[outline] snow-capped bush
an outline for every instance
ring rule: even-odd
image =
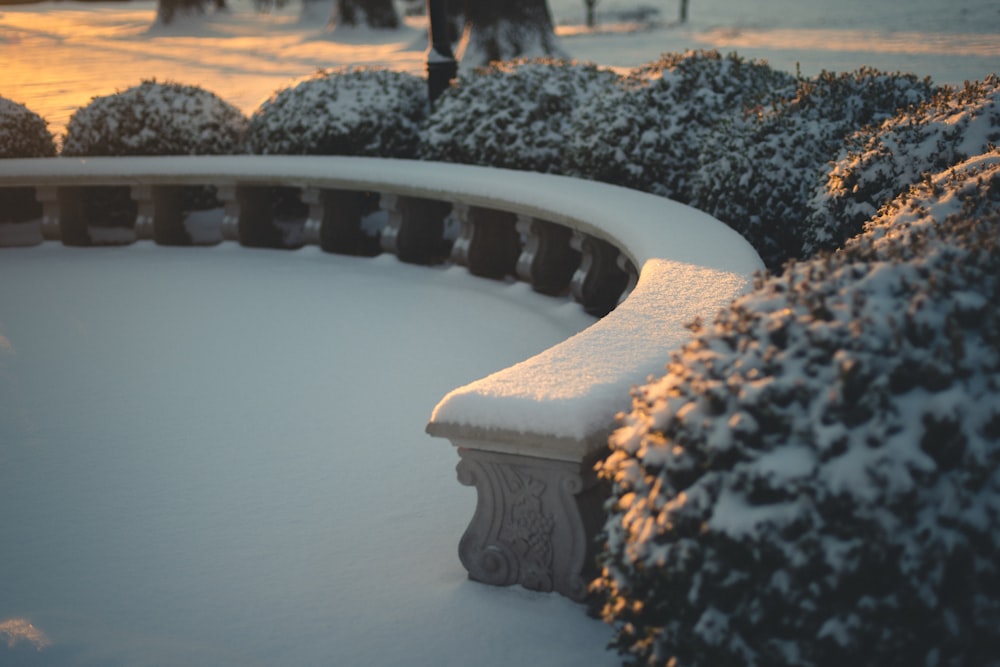
[[[0,96],[0,159],[13,158],[51,157],[55,155],[55,146],[52,135],[48,130],[46,121],[40,116],[22,105]]]
[[[930,99],[934,90],[929,81],[908,74],[884,73],[867,67],[856,71],[842,74],[824,73],[815,78],[801,82],[792,96],[754,114],[733,118],[710,135],[703,148],[691,203],[729,224],[751,242],[769,268],[777,269],[790,258],[801,258],[805,219],[811,213],[810,200],[825,178],[829,163],[842,147],[846,136],[869,123],[878,123],[893,116],[898,110]]]
[[[684,667],[881,665],[1000,666],[1000,401],[1000,159],[994,154],[915,189],[837,253],[790,265],[783,276],[765,278],[709,325],[694,324],[695,339],[673,357],[666,376],[634,391],[633,408],[611,439],[612,452],[598,472],[613,485],[602,574],[594,583],[605,619],[617,626],[616,647],[638,664]],[[960,212],[942,221],[933,217],[956,209]]]
[[[47,127],[46,121],[37,114],[25,107],[6,98],[0,97],[0,159],[17,158],[51,157],[55,155],[55,146],[53,138]],[[38,217],[41,213],[41,207],[35,199],[33,188],[0,188],[0,223],[28,220]]]
[[[763,62],[743,59],[734,53],[724,56],[715,51],[691,51],[686,53],[665,55],[659,60],[639,68],[626,78],[617,92],[594,99],[574,119],[565,161],[567,173],[667,196],[685,202],[690,201],[692,184],[704,140],[723,119],[742,113],[745,107],[769,103],[774,96],[788,94],[794,87],[794,78],[786,73],[774,70]]]
[[[1000,145],[1000,77],[992,75],[980,82],[967,83],[962,89],[945,88],[932,99],[913,110],[903,112],[882,124],[863,129],[850,136],[813,203],[814,213],[809,217],[804,245],[806,252],[835,248],[860,231],[864,222],[880,208],[928,173],[935,173],[985,151],[992,145]]]
[[[173,83],[160,83],[150,80],[111,95],[96,97],[86,106],[76,111],[70,118],[61,154],[69,156],[214,155],[240,153],[246,121],[241,112],[212,93],[197,87]]]
[[[411,158],[415,156],[420,124],[426,113],[426,86],[423,80],[410,74],[378,68],[347,68],[321,72],[273,95],[250,118],[247,135],[247,144],[250,152],[258,154],[335,155]]]
[[[521,60],[495,63],[460,76],[457,82],[439,97],[425,127],[420,144],[420,156],[424,159],[555,173],[560,173],[566,143],[570,137],[572,119],[581,109],[611,93],[619,79],[616,74],[593,65],[554,59]]]

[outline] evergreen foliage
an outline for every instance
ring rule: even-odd
[[[259,154],[342,155],[408,158],[415,157],[420,125],[426,114],[427,103],[425,82],[410,74],[379,68],[346,68],[319,72],[307,79],[273,94],[250,118],[247,135],[249,152]]]
[[[594,583],[605,619],[617,627],[615,645],[634,665],[839,667],[844,664],[984,666],[1000,665],[1000,403],[1000,239],[1000,154],[995,151],[914,187],[839,251],[789,266],[784,275],[758,278],[757,287],[708,324],[693,324],[694,339],[673,357],[665,376],[634,391],[633,408],[609,441],[613,452],[598,470],[613,486],[601,577]]]
[[[89,104],[73,113],[68,124],[61,154],[69,156],[214,155],[240,153],[246,121],[239,110],[212,93],[194,86],[148,80],[137,86],[106,96],[94,97]]]
[[[814,211],[809,217],[804,240],[804,252],[809,253],[837,247],[861,230],[863,223],[881,207],[927,174],[938,172],[1000,144],[1000,77],[993,75],[980,82],[967,82],[962,89],[946,88],[914,110],[903,112],[882,124],[861,129],[850,136],[832,168],[827,171],[824,185],[812,204]]]
[[[811,214],[810,201],[827,174],[831,162],[849,134],[868,124],[881,122],[902,110],[930,99],[934,90],[929,80],[907,74],[885,73],[867,67],[853,72],[838,74],[825,72],[815,78],[800,82],[793,95],[757,109],[757,113],[735,116],[708,136],[703,146],[691,203],[733,227],[751,242],[769,268],[777,270],[790,258],[801,258],[806,218]]]
[[[594,65],[554,59],[524,59],[508,62],[495,62],[470,74],[465,74],[438,99],[423,131],[419,155],[425,159],[552,173],[561,172],[565,145],[572,139],[574,115],[593,102],[612,92],[618,79],[617,75]]]
[[[742,115],[746,108],[768,103],[777,96],[789,94],[795,84],[792,76],[772,69],[764,62],[743,59],[734,53],[724,56],[716,51],[691,51],[681,54],[669,54],[634,71],[615,93],[589,98],[575,118],[566,150],[566,171],[571,174],[666,196],[686,203],[691,200],[693,181],[704,142],[726,118]]]

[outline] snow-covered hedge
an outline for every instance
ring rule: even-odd
[[[943,89],[932,99],[911,111],[902,113],[880,125],[862,129],[850,137],[813,203],[814,213],[809,217],[805,239],[805,252],[836,247],[861,230],[863,223],[885,204],[929,173],[935,173],[985,151],[991,145],[1000,145],[1000,77],[992,75],[980,82],[969,82],[961,89]]]
[[[722,120],[743,113],[744,108],[769,103],[775,96],[788,94],[794,88],[794,77],[772,69],[765,63],[741,58],[734,53],[724,56],[716,51],[691,51],[686,53],[665,55],[659,60],[639,68],[626,78],[617,93],[591,99],[576,117],[569,133],[571,140],[567,147],[566,168],[568,173],[658,194],[686,202],[690,201],[692,184],[703,142]]]
[[[345,68],[319,72],[313,76],[278,92],[262,104],[249,120],[247,143],[250,152],[255,154],[354,155],[381,157],[415,158],[420,124],[426,114],[427,101],[425,81],[413,75],[380,68]]]
[[[4,97],[0,97],[0,159],[11,158],[51,157],[55,155],[55,146],[53,138],[47,127],[46,121],[40,116],[26,107]]]
[[[51,157],[55,155],[55,144],[46,122],[42,117],[22,105],[0,96],[0,159],[17,158]],[[35,199],[33,188],[8,188],[0,190],[0,223],[28,220],[38,217],[42,209]]]
[[[61,154],[68,156],[211,155],[240,153],[246,121],[241,112],[209,91],[193,86],[147,80],[139,85],[111,95],[93,98],[89,104],[75,112],[70,118]]]
[[[611,439],[612,452],[599,471],[613,486],[602,574],[594,585],[606,619],[617,627],[616,647],[638,664],[696,667],[743,666],[943,665],[996,667],[1000,662],[1000,401],[1000,156],[995,151],[954,173],[933,178],[893,205],[839,252],[789,266],[784,275],[760,279],[754,291],[734,303],[711,324],[694,324],[695,338],[673,358],[664,377],[636,390],[632,409]]]
[[[498,62],[461,76],[455,84],[441,95],[423,131],[419,155],[425,159],[553,173],[561,173],[565,147],[570,138],[573,117],[588,105],[611,94],[619,80],[617,75],[593,65],[554,59],[521,60]]]
[[[805,220],[811,212],[810,201],[826,176],[829,162],[834,159],[849,134],[870,123],[878,123],[893,116],[898,110],[927,101],[934,92],[930,82],[908,74],[884,73],[868,67],[842,74],[824,73],[813,79],[802,81],[791,97],[750,115],[735,118],[709,135],[703,147],[691,204],[726,222],[751,242],[770,268],[777,269],[788,259],[801,257]]]

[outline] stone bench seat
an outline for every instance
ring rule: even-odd
[[[593,475],[593,464],[603,453],[617,413],[629,408],[629,388],[662,371],[671,353],[689,337],[686,324],[699,317],[709,319],[752,284],[752,275],[764,266],[747,241],[711,216],[671,200],[610,185],[558,176],[471,166],[373,158],[274,156],[185,157],[0,160],[0,189],[32,187],[43,208],[34,237],[88,245],[87,221],[80,218],[81,199],[91,187],[126,187],[135,205],[135,222],[126,230],[136,238],[168,243],[177,238],[184,213],[179,201],[182,186],[212,186],[221,205],[218,237],[251,246],[292,247],[311,242],[333,252],[354,252],[363,208],[358,197],[376,195],[389,220],[381,235],[381,248],[405,261],[432,262],[448,257],[477,276],[526,279],[539,293],[572,295],[589,312],[602,318],[586,330],[531,358],[448,393],[433,410],[426,432],[450,440],[459,450],[458,481],[478,488],[478,506],[459,547],[460,558],[473,579],[499,585],[517,584],[583,599],[606,495]],[[302,207],[300,241],[285,244],[274,223],[274,199],[282,188],[294,193]],[[459,223],[457,239],[445,239],[445,219],[449,215]]]

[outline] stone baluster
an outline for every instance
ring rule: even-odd
[[[450,253],[450,245],[444,238],[445,220],[453,207],[450,202],[383,193],[380,200],[380,205],[387,214],[387,224],[382,232],[380,240],[381,246],[384,251],[395,254],[401,261],[418,264],[429,264],[443,261]]]
[[[624,291],[629,282],[629,274],[618,265],[619,250],[606,241],[575,231],[571,243],[574,248],[581,252],[581,262],[570,283],[571,292],[576,300],[581,304],[586,312],[597,317],[602,317],[617,306]]]
[[[0,247],[29,246],[43,242],[41,228],[42,206],[37,200],[34,187],[0,187]]]
[[[362,230],[362,222],[371,194],[363,192],[331,189],[307,188],[302,191],[301,200],[309,208],[304,230],[305,243],[319,245],[325,252],[353,255],[373,255],[372,243]]]
[[[187,246],[192,244],[192,239],[184,224],[185,214],[183,200],[185,186],[158,186],[140,185],[131,187],[132,198],[137,202],[138,208],[135,230],[137,239],[154,240],[157,244],[172,246]]]
[[[91,245],[83,196],[84,188],[79,186],[61,186],[59,187],[40,187],[36,189],[36,198],[43,206],[42,225],[43,237],[47,240],[61,240],[65,245],[78,246]]]
[[[516,227],[518,232],[525,241],[516,265],[517,277],[530,283],[535,291],[548,295],[558,295],[565,292],[581,260],[580,252],[571,246],[572,230],[568,227],[526,216],[518,216]]]
[[[515,275],[517,261],[521,251],[520,237],[516,227],[517,217],[515,213],[457,203],[454,210],[460,223],[460,231],[452,249],[451,258],[456,264],[465,265],[473,275],[497,279],[501,279],[509,275]]]
[[[227,184],[218,187],[218,196],[224,206],[222,230],[224,240],[234,240],[247,247],[278,248],[285,246],[282,231],[275,223],[273,211],[273,201],[272,188],[267,186],[256,186]]]

